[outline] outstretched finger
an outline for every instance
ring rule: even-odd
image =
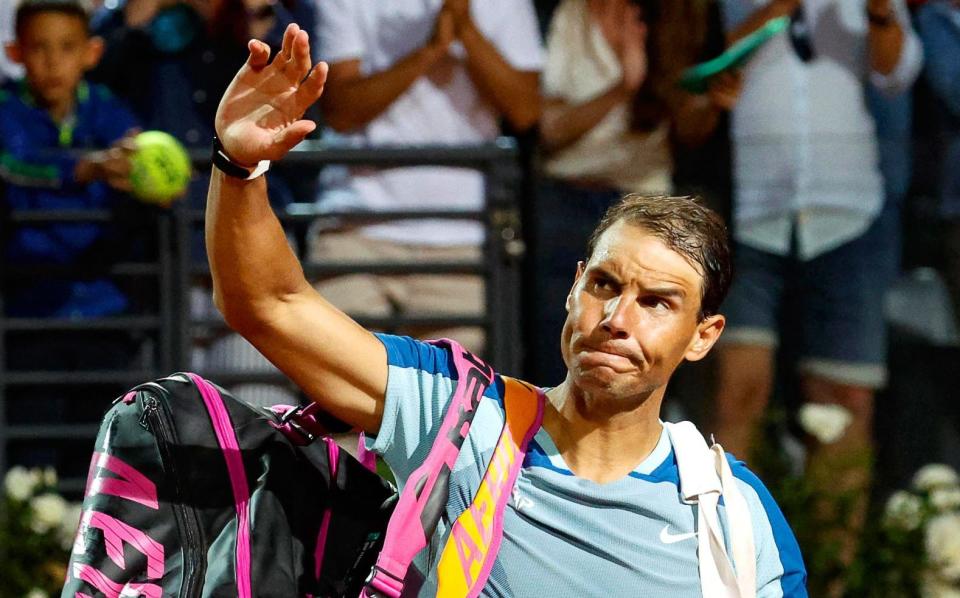
[[[323,91],[328,71],[328,65],[324,62],[319,62],[313,69],[307,77],[300,85],[296,93],[296,101],[298,113],[302,113],[319,98]]]
[[[295,77],[298,83],[310,72],[311,60],[309,42],[309,36],[306,30],[300,30],[296,35],[293,44],[292,67],[292,73]]]
[[[275,134],[274,141],[279,154],[271,159],[278,159],[299,143],[310,133],[316,128],[316,123],[310,120],[300,120],[291,124]]]
[[[289,61],[292,57],[293,48],[295,40],[300,29],[296,23],[290,23],[287,27],[284,33],[280,52],[276,58],[279,60]]]
[[[254,70],[260,70],[269,63],[270,49],[268,45],[256,39],[251,39],[248,43],[249,55],[247,61],[247,65]]]

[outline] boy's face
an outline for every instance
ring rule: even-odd
[[[102,52],[102,45],[99,39],[90,37],[84,22],[77,16],[50,11],[34,15],[23,24],[17,38],[7,49],[8,56],[14,61],[24,65],[27,81],[33,93],[44,106],[55,107],[71,102],[80,81],[86,71],[95,66]]]

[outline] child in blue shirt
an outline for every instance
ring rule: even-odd
[[[0,91],[0,196],[7,210],[108,209],[124,199],[121,193],[129,189],[131,133],[138,124],[132,114],[104,88],[86,82],[83,75],[99,61],[103,44],[89,33],[87,12],[78,0],[25,0],[18,8],[15,21],[16,39],[5,48],[9,59],[24,66],[25,78],[5,84]],[[60,279],[9,287],[5,306],[8,316],[35,317],[98,317],[124,312],[129,305],[126,297],[114,283],[104,278],[66,280]],[[4,261],[12,265],[76,263],[109,233],[106,225],[91,223],[62,223],[46,225],[16,225],[10,232],[4,248]]]

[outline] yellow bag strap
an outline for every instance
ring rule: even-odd
[[[473,501],[455,522],[439,559],[437,596],[445,598],[476,597],[485,585],[496,558],[502,538],[503,526],[503,513],[519,474],[529,443],[541,426],[545,401],[543,391],[519,380],[502,376],[505,387],[504,398],[505,422],[494,451]]]

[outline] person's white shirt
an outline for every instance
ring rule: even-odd
[[[736,241],[778,255],[789,254],[794,224],[796,229],[798,255],[809,260],[861,235],[870,225],[882,207],[884,198],[875,125],[865,101],[865,85],[869,82],[883,91],[894,93],[909,89],[922,67],[922,50],[903,0],[891,0],[897,18],[906,35],[897,66],[886,76],[870,70],[868,51],[868,24],[865,0],[803,0],[803,4],[816,59],[804,64],[797,56],[785,31],[760,49],[745,67],[745,84],[732,118],[735,196],[734,211]],[[731,30],[770,0],[722,0],[726,29]]]
[[[0,0],[0,49],[2,49],[9,43],[15,39],[15,16],[17,4],[16,0]],[[9,79],[20,79],[24,74],[22,66],[12,62],[7,58],[5,50],[0,53],[0,83]]]
[[[545,157],[542,168],[548,175],[560,179],[583,179],[602,182],[626,193],[669,194],[672,190],[673,165],[669,123],[665,121],[648,133],[631,131],[631,112],[629,104],[625,102],[609,111],[599,123],[575,142]],[[547,41],[547,55],[542,78],[542,88],[545,97],[576,105],[585,102],[609,90],[622,80],[622,67],[615,52],[590,14],[586,0],[564,0],[553,14]]]
[[[359,130],[344,136],[348,142],[372,145],[477,144],[494,140],[500,133],[498,115],[474,85],[467,70],[465,51],[460,42],[453,42],[446,62],[418,79],[381,114]],[[442,0],[393,0],[385,1],[319,0],[318,31],[321,58],[330,63],[360,58],[364,75],[384,71],[412,52],[425,45],[433,33]],[[388,168],[351,168],[346,193],[341,190],[321,196],[321,207],[332,210],[390,211],[395,210],[480,210],[483,206],[484,179],[477,170],[441,167]],[[479,30],[514,68],[525,71],[539,71],[542,63],[542,49],[535,11],[530,0],[478,0],[470,3],[471,14]],[[372,237],[402,243],[444,245],[479,244],[484,236],[479,222],[419,220],[364,227],[364,233]]]

